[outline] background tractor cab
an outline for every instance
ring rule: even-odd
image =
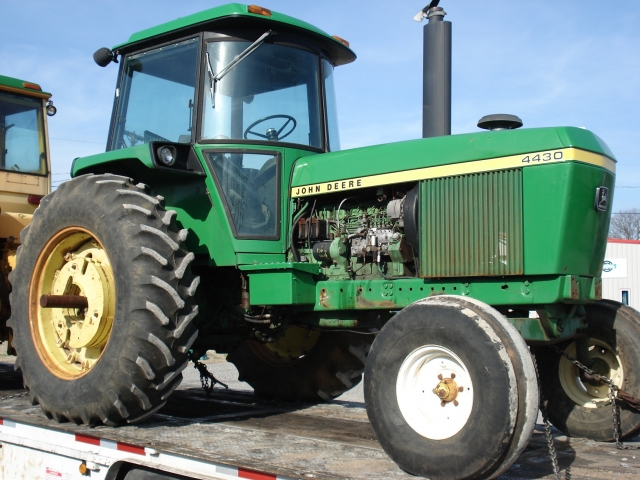
[[[12,353],[10,330],[6,328],[6,322],[10,315],[9,298],[10,285],[7,276],[15,266],[16,250],[20,243],[20,231],[31,222],[33,212],[39,204],[42,197],[51,191],[51,178],[46,117],[55,115],[56,109],[50,99],[51,94],[43,91],[39,85],[35,83],[0,75],[0,173],[0,253],[0,341],[9,341],[7,352]]]

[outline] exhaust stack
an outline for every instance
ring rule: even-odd
[[[443,19],[446,13],[441,7],[436,7],[440,0],[434,0],[413,19],[420,21],[427,17],[428,23],[424,26],[423,57],[423,138],[447,135],[451,135],[451,47],[452,23]]]

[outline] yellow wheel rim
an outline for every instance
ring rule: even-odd
[[[256,356],[267,363],[276,366],[290,366],[300,361],[316,344],[320,336],[320,331],[302,328],[297,326],[291,326],[285,332],[281,338],[276,342],[272,342],[265,344],[250,341],[249,346]]]
[[[31,330],[39,356],[50,371],[60,378],[75,379],[85,374],[94,367],[102,354],[111,334],[115,309],[115,285],[110,261],[101,243],[87,230],[77,227],[70,227],[59,232],[45,246],[36,263],[30,290],[29,301]],[[87,297],[87,309],[67,308],[41,308],[39,301],[42,295],[71,295]]]

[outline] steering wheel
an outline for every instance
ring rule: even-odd
[[[248,135],[251,134],[270,141],[279,141],[287,137],[294,131],[297,126],[297,122],[294,117],[284,114],[276,114],[261,118],[247,127],[244,132],[243,138],[248,140]],[[264,134],[252,131],[252,128],[261,123],[275,118],[280,118],[286,120],[280,128],[276,130],[275,128],[268,128]],[[285,133],[281,134],[289,124],[292,124],[291,128]]]
[[[126,148],[134,146],[139,142],[144,144],[144,136],[137,133],[133,131],[129,131],[123,128],[122,135],[120,141],[122,148]],[[128,140],[128,146],[125,140]]]

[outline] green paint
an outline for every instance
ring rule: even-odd
[[[248,240],[235,238],[229,222],[222,197],[213,178],[213,173],[203,154],[211,150],[227,152],[241,151],[246,145],[195,145],[194,150],[207,176],[199,177],[157,168],[153,163],[149,145],[142,144],[136,146],[75,159],[72,166],[71,177],[83,174],[111,172],[130,176],[136,181],[141,181],[153,187],[153,193],[165,197],[165,208],[176,210],[182,227],[190,230],[186,247],[197,254],[205,254],[211,266],[231,266],[259,261],[255,254],[270,254],[262,258],[268,263],[284,260],[290,226],[285,220],[280,222],[279,240]],[[280,199],[281,219],[287,218],[291,203],[282,186],[288,184],[291,170],[297,160],[317,152],[293,148],[275,148],[271,145],[250,145],[251,150],[278,151],[282,162],[280,183],[281,187]]]
[[[291,31],[309,36],[317,43],[326,47],[336,65],[349,63],[355,60],[355,53],[347,47],[327,33],[316,27],[298,19],[273,11],[270,17],[249,13],[246,5],[231,3],[173,20],[138,32],[131,35],[128,41],[115,46],[113,51],[128,52],[150,41],[160,43],[164,37],[176,37],[183,36],[196,31],[233,27],[237,28],[244,23],[245,28],[250,25],[262,28],[266,31],[270,29],[277,31]]]
[[[575,161],[549,164],[517,165],[509,169],[461,175],[456,173],[431,180],[420,180],[409,175],[385,185],[294,199],[289,196],[292,188],[431,167],[445,166],[573,147],[615,159],[606,144],[590,131],[566,127],[481,132],[430,138],[328,153],[312,148],[294,148],[282,142],[195,143],[190,148],[204,175],[155,167],[149,145],[141,145],[74,160],[72,175],[109,172],[125,175],[150,186],[151,194],[163,196],[166,208],[176,211],[178,224],[189,231],[186,248],[197,254],[196,264],[213,278],[218,271],[237,279],[248,278],[249,304],[289,318],[294,313],[298,322],[321,327],[354,327],[372,311],[388,315],[418,300],[437,294],[467,295],[497,307],[553,312],[543,320],[523,318],[510,319],[526,340],[543,342],[575,335],[582,324],[576,308],[598,298],[601,290],[600,276],[610,216],[593,208],[597,186],[610,188],[609,206],[613,197],[614,175],[606,169]],[[324,32],[304,22],[274,12],[270,18],[248,13],[245,5],[229,4],[185,17],[137,33],[115,49],[122,55],[205,32],[221,30],[240,36],[271,29],[299,36],[317,45],[337,65],[354,60],[355,54]],[[259,176],[262,169],[233,165],[233,154],[270,153],[269,165],[277,165],[276,203],[268,208],[272,215],[271,238],[235,234],[232,219],[242,226],[242,215],[250,216],[261,208],[238,209],[229,200],[234,194],[229,185]],[[205,274],[199,301],[208,302],[207,316],[198,321],[211,324],[210,335],[236,333],[246,326],[236,310],[242,298],[238,285],[208,285]],[[413,254],[399,217],[387,209],[390,200],[399,200],[419,182],[419,250],[420,266],[414,276]],[[321,235],[328,258],[314,260],[311,247],[320,239],[297,238],[293,221],[301,211],[308,215],[313,209],[315,221],[324,222]],[[206,65],[199,65],[201,75],[193,86],[197,99],[208,95]],[[378,244],[354,243],[355,239],[367,239],[370,231],[387,242],[388,251],[377,258]],[[198,141],[200,105],[194,111],[192,138]],[[239,170],[227,177],[218,155],[228,155],[226,168]],[[292,232],[301,261],[295,262],[291,245]],[[251,104],[253,95],[236,100]],[[240,199],[247,189],[234,193]],[[249,228],[265,226],[255,222]],[[312,128],[325,128],[322,122]]]
[[[551,339],[543,327],[539,319],[535,318],[506,318],[518,331],[525,340],[530,341],[534,341],[544,343],[549,342]]]
[[[0,90],[3,90],[3,87],[7,87],[10,89],[14,89],[18,90],[26,95],[43,97],[47,98],[51,97],[51,94],[43,91],[25,87],[24,84],[34,84],[39,86],[39,84],[11,77],[0,75]]]
[[[420,182],[421,195],[420,223],[423,234],[421,238],[421,275],[425,277],[454,277],[518,275],[523,273],[522,204],[522,168],[433,179]]]
[[[275,262],[271,263],[264,261],[262,263],[258,264],[241,265],[238,267],[240,270],[252,273],[258,273],[266,271],[271,271],[294,270],[308,273],[316,275],[320,272],[319,266],[316,264],[297,262]]]
[[[351,320],[327,318],[320,318],[318,322],[317,321],[317,326],[321,327],[330,328],[354,328],[358,326],[358,320]]]
[[[524,306],[531,309],[536,309],[536,305],[542,305],[558,303],[587,303],[591,301],[591,285],[600,278],[578,277],[577,297],[571,298],[571,292],[564,287],[572,276],[539,276],[524,280],[517,277],[509,280],[489,277],[482,277],[470,279],[442,279],[430,281],[426,279],[364,280],[323,281],[317,282],[315,311],[358,309],[362,310],[375,309],[393,310],[402,308],[418,300],[434,295],[440,294],[470,296],[493,306]]]
[[[315,282],[312,274],[318,272],[318,265],[288,262],[240,266],[240,270],[247,272],[249,277],[250,301],[252,306],[267,305],[292,305],[313,304],[315,300]]]
[[[574,317],[566,319],[550,319],[547,329],[539,318],[506,318],[519,332],[527,342],[543,344],[552,340],[557,341],[560,339],[567,339],[575,337],[585,326],[585,320],[581,317]]]
[[[572,127],[558,127],[482,132],[420,139],[328,153],[319,157],[308,158],[298,163],[294,171],[292,187],[339,180],[428,167],[462,163],[540,151],[574,147],[615,158],[601,140],[592,133],[586,130]]]
[[[601,168],[573,162],[563,164],[547,165],[523,169],[523,185],[524,251],[525,275],[567,274],[594,276],[600,276],[606,245],[606,240],[609,224],[615,177]],[[610,192],[609,211],[605,212],[598,211],[594,207],[596,188],[600,186],[608,187]]]
[[[136,160],[140,162],[149,169],[155,169],[151,156],[150,148],[148,144],[142,144],[124,149],[112,151],[74,159],[71,169],[71,176],[75,177],[82,174],[94,171],[96,167],[109,163],[120,161],[127,161]]]

